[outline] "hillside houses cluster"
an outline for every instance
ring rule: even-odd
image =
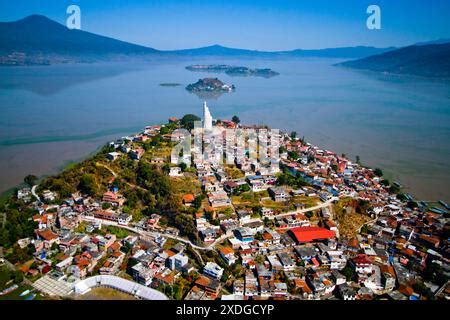
[[[193,157],[192,170],[201,185],[201,194],[185,194],[181,200],[186,209],[194,209],[199,196],[204,196],[201,204],[191,217],[201,242],[194,244],[206,251],[193,253],[190,240],[179,237],[179,229],[160,224],[163,213],[153,213],[140,221],[134,221],[123,209],[126,198],[113,186],[97,200],[78,193],[56,205],[52,201],[58,194],[46,194],[44,202],[34,201],[30,189],[20,189],[16,197],[36,209],[37,213],[32,219],[38,223],[34,238],[20,239],[18,245],[25,247],[30,245],[35,248],[34,258],[37,264],[23,270],[31,274],[57,272],[62,275],[61,281],[75,281],[93,274],[127,275],[138,283],[161,290],[182,280],[190,281],[189,291],[181,298],[188,300],[233,299],[329,299],[360,300],[381,298],[400,299],[449,298],[448,277],[448,215],[431,211],[428,204],[413,201],[412,196],[399,197],[373,170],[328,151],[280,132],[280,160],[263,166],[258,161],[236,158],[232,168],[236,176],[224,166],[217,163],[217,153],[226,153],[222,140],[211,137],[206,143],[213,146],[213,152],[205,157]],[[347,197],[365,203],[368,210],[362,213],[370,220],[353,238],[344,238],[332,205]],[[141,133],[111,142],[114,151],[106,154],[110,162],[124,156],[140,162],[146,151],[134,142],[144,142],[160,134],[162,126],[148,126]],[[153,163],[170,165],[167,175],[173,180],[186,176],[181,164],[170,164],[166,158],[152,158]],[[302,185],[282,185],[279,180],[282,174],[301,179]],[[118,229],[128,230],[130,235],[120,238],[107,229],[111,225]],[[204,257],[207,250],[214,251],[213,255],[199,263],[198,256]],[[183,138],[170,132],[163,135],[167,138]],[[236,154],[245,154],[244,150],[235,150]],[[227,122],[218,125],[228,127]]]

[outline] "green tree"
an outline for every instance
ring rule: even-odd
[[[309,219],[311,219],[313,216],[314,215],[313,212],[310,211],[306,213],[305,216]]]
[[[410,201],[407,203],[407,207],[411,209],[417,208],[418,207],[418,203],[414,201]]]
[[[299,157],[298,153],[294,151],[289,151],[288,153],[288,157],[293,160],[297,160]]]
[[[161,144],[162,140],[163,140],[161,135],[159,134],[155,136],[154,136],[151,141],[150,144],[152,146],[157,146]]]
[[[197,116],[192,114],[188,114],[184,116],[183,117],[180,121],[180,125],[184,128],[188,130],[192,130],[194,127],[194,122],[202,120]]]
[[[391,185],[389,191],[392,194],[398,194],[400,192],[400,188],[399,187],[395,185]]]
[[[197,229],[194,223],[192,216],[185,214],[176,214],[174,221],[178,229],[180,229],[181,233],[187,236],[192,240],[197,241]]]
[[[351,281],[355,278],[356,274],[354,270],[351,267],[347,266],[340,272],[346,277],[347,281]]]
[[[105,210],[109,209],[111,206],[111,204],[106,202],[104,203],[102,203],[102,209]]]
[[[163,135],[168,134],[169,132],[169,128],[165,126],[160,129],[160,134]]]
[[[83,174],[83,175],[80,180],[79,187],[79,188],[82,192],[92,196],[96,195],[98,191],[98,187],[97,185],[95,176],[92,174]]]
[[[383,172],[380,168],[376,168],[374,171],[374,173],[376,176],[381,177],[383,176]]]
[[[179,166],[183,172],[185,172],[187,168],[187,167],[186,163],[182,162],[182,164],[181,162]]]
[[[203,196],[201,195],[195,198],[193,203],[193,207],[197,210],[201,207],[203,198]]]
[[[30,186],[31,187],[35,184],[38,179],[38,177],[34,175],[28,175],[24,178],[24,182]]]
[[[15,284],[19,284],[23,282],[24,278],[23,273],[20,271],[14,271],[12,275],[12,278]]]
[[[9,231],[4,228],[0,228],[0,246],[2,246],[6,247],[10,245],[9,238]]]

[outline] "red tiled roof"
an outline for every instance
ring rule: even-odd
[[[187,194],[183,196],[183,203],[190,203],[194,201],[195,199],[194,195],[190,194]]]
[[[110,247],[113,251],[117,251],[121,248],[121,244],[120,243],[116,241],[116,242],[113,243]]]
[[[168,256],[171,257],[175,255],[175,253],[173,251],[169,250],[164,250],[165,254],[166,252]]]
[[[37,231],[38,236],[48,241],[53,240],[59,238],[57,234],[53,233],[50,229],[45,229],[47,230],[41,230]]]
[[[372,263],[372,261],[368,259],[369,258],[365,255],[361,254],[360,253],[357,257],[353,258],[354,263],[357,265],[371,265]]]
[[[211,279],[210,281],[207,277],[201,276],[196,280],[195,284],[200,285],[198,286],[204,287],[208,286],[211,281]]]
[[[266,232],[262,234],[263,241],[264,240],[269,240],[273,239],[273,237],[270,233]]]
[[[228,247],[225,247],[221,249],[220,250],[223,255],[234,254],[234,250],[233,249]]]
[[[296,288],[300,289],[303,293],[307,293],[308,294],[312,293],[312,291],[304,280],[300,279],[294,279],[294,283]]]

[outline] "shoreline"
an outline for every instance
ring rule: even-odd
[[[102,143],[104,144],[97,145],[94,151],[92,151],[80,157],[75,158],[67,160],[57,166],[55,171],[47,174],[41,175],[38,180],[41,181],[44,179],[55,176],[59,174],[73,166],[77,165],[84,161],[89,159],[97,155],[101,149],[109,143]],[[410,184],[406,184],[400,179],[396,178],[397,174],[394,171],[383,168],[381,168],[384,173],[384,177],[392,182],[396,181],[400,182],[402,186],[401,190],[411,195],[419,201],[424,201],[428,203],[434,204],[438,204],[440,200],[450,202],[450,199],[445,199],[445,196],[441,199],[435,199],[431,200],[427,199],[422,200],[422,197],[417,196],[417,189],[418,185],[412,187]],[[14,194],[15,190],[23,186],[23,182],[21,182],[4,190],[0,192],[0,204],[6,201],[10,196]],[[365,168],[373,168],[373,166],[366,165],[363,163],[360,165]],[[137,132],[130,132],[126,131],[128,132],[125,136],[137,134]],[[313,146],[320,148],[320,146],[310,143]],[[110,137],[114,140],[119,138],[117,137]],[[85,142],[89,140],[83,140],[80,142]],[[336,154],[340,154],[334,151]]]

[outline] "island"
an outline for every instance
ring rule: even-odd
[[[214,64],[212,65],[191,65],[186,67],[187,70],[195,72],[225,73],[230,76],[255,76],[260,77],[269,78],[280,75],[279,73],[272,70],[268,68],[260,69],[253,69],[246,67]]]
[[[200,98],[204,99],[205,98],[218,97],[225,93],[231,92],[235,90],[235,86],[226,84],[217,78],[205,78],[203,79],[199,79],[196,83],[190,84],[186,87],[186,91],[197,94]]]
[[[181,85],[182,84],[176,83],[160,83],[159,86],[164,87],[177,87]]]

